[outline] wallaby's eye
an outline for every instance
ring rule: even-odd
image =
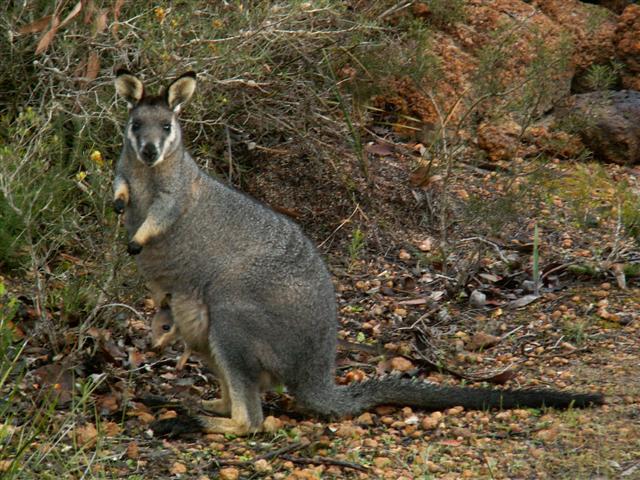
[[[166,132],[170,132],[171,130],[171,123],[165,123],[164,125],[163,123],[163,128]]]
[[[169,331],[171,328],[172,327],[168,324],[164,324],[163,326],[162,324],[162,329],[165,331]]]
[[[141,126],[141,123],[138,121],[132,121],[131,126],[132,130],[135,131],[139,130]]]

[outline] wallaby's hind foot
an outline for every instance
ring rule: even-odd
[[[192,416],[188,415],[181,415],[177,417],[157,421],[151,424],[151,428],[156,436],[173,438],[192,433],[218,433],[242,436],[260,432],[262,428],[262,424],[256,427],[246,422],[239,421],[232,418],[214,417],[203,415]]]
[[[231,389],[228,396],[223,395],[221,399],[202,401],[202,407],[219,415],[231,414],[231,418],[202,415],[193,416],[184,415],[155,422],[151,427],[158,436],[167,436],[174,437],[189,433],[197,432],[231,434],[241,436],[260,432],[262,428],[263,416],[257,387],[250,386],[245,389],[248,394],[243,396]]]
[[[231,434],[239,436],[244,436],[252,433],[256,433],[260,432],[262,425],[255,427],[245,421],[234,420],[233,418],[199,416],[197,420],[201,422],[203,432],[208,433],[214,433]]]
[[[224,416],[230,416],[231,412],[231,407],[230,403],[228,399],[220,398],[222,399],[207,400],[203,400],[201,403],[203,409],[214,414]]]
[[[215,433],[232,434],[242,436],[253,433],[261,432],[263,419],[258,387],[253,385],[242,385],[241,388],[245,392],[235,391],[231,386],[229,391],[231,403],[231,418],[201,416],[197,418],[203,425],[203,430],[207,433]]]

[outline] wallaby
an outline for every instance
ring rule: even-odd
[[[154,316],[151,323],[152,337],[152,348],[161,351],[167,346],[172,344],[180,338],[177,326],[174,321],[172,313],[168,305],[162,305]],[[186,342],[184,351],[176,365],[176,370],[182,370],[192,353]]]
[[[339,386],[334,382],[338,319],[332,278],[314,245],[291,220],[202,172],[184,147],[177,114],[197,88],[193,72],[179,77],[159,96],[148,96],[140,79],[123,71],[115,79],[116,91],[129,103],[129,117],[124,129],[124,146],[116,170],[115,207],[120,211],[125,208],[125,224],[130,239],[128,251],[136,256],[138,267],[158,298],[171,293],[171,309],[178,331],[192,350],[202,355],[221,383],[221,398],[205,405],[220,417],[198,416],[198,424],[203,431],[242,435],[262,429],[261,389],[284,383],[301,409],[332,418],[353,415],[379,404],[409,405],[427,409],[440,409],[457,406],[473,409],[527,407],[583,407],[604,402],[598,393],[579,394],[550,390],[500,390],[444,386],[390,376]],[[168,418],[165,432],[177,420]]]

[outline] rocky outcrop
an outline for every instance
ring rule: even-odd
[[[636,90],[640,90],[640,5],[632,4],[627,7],[619,18],[614,37],[617,58],[624,64],[624,69],[622,77],[622,84],[624,88]]]
[[[516,156],[520,142],[520,137],[522,133],[522,128],[514,120],[509,120],[498,123],[490,122],[480,124],[477,133],[477,141],[480,148],[485,151],[489,160],[494,161],[509,160]]]
[[[596,159],[621,164],[640,164],[640,92],[632,90],[623,90],[616,92],[593,92],[575,95],[567,99],[566,104],[558,110],[556,117],[560,122],[570,126],[578,132],[583,142],[593,153]]]
[[[617,23],[615,14],[599,6],[586,4],[576,0],[537,0],[534,4],[556,24],[569,34],[574,47],[571,62],[575,70],[572,82],[572,92],[577,93],[582,93],[594,90],[588,79],[588,73],[591,66],[596,65],[610,66],[611,62],[615,57],[614,35]],[[603,87],[598,85],[595,89]]]
[[[635,162],[634,139],[622,132],[630,131],[622,119],[629,108],[628,99],[618,103],[626,94],[612,96],[615,105],[589,113],[607,119],[600,127],[584,130],[580,136],[552,128],[539,120],[574,93],[586,93],[595,90],[628,88],[640,90],[640,5],[622,1],[585,2],[576,0],[469,0],[464,3],[464,14],[449,22],[434,24],[429,2],[415,2],[411,9],[402,10],[402,15],[413,15],[414,20],[430,23],[430,39],[423,54],[433,65],[420,83],[414,77],[398,75],[388,81],[389,92],[374,98],[374,122],[392,124],[396,133],[413,137],[422,144],[431,144],[442,120],[447,119],[447,130],[463,138],[474,139],[477,146],[485,151],[490,161],[506,161],[516,157],[524,158],[543,153],[555,158],[576,158],[584,149],[583,140],[600,158],[620,163]],[[613,137],[594,142],[594,137],[605,131],[612,132]],[[579,106],[586,101],[576,100]],[[522,125],[530,125],[523,132]]]
[[[622,13],[625,8],[630,4],[632,0],[582,0],[583,3],[587,3],[592,4],[599,5],[612,11],[618,14]]]
[[[552,158],[564,159],[577,157],[584,151],[585,147],[578,136],[559,130],[552,129],[543,122],[523,130],[521,125],[510,119],[499,122],[487,122],[479,125],[477,133],[477,143],[479,148],[485,151],[488,159],[493,162],[508,161],[517,158],[525,158],[543,154]]]

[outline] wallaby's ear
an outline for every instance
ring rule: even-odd
[[[121,70],[116,73],[115,85],[117,93],[127,101],[130,109],[136,106],[144,95],[144,87],[142,82],[136,77],[127,71]]]
[[[193,72],[187,72],[171,83],[167,90],[166,97],[167,103],[172,110],[177,114],[180,110],[181,106],[189,100],[195,91],[196,85],[196,74]]]

